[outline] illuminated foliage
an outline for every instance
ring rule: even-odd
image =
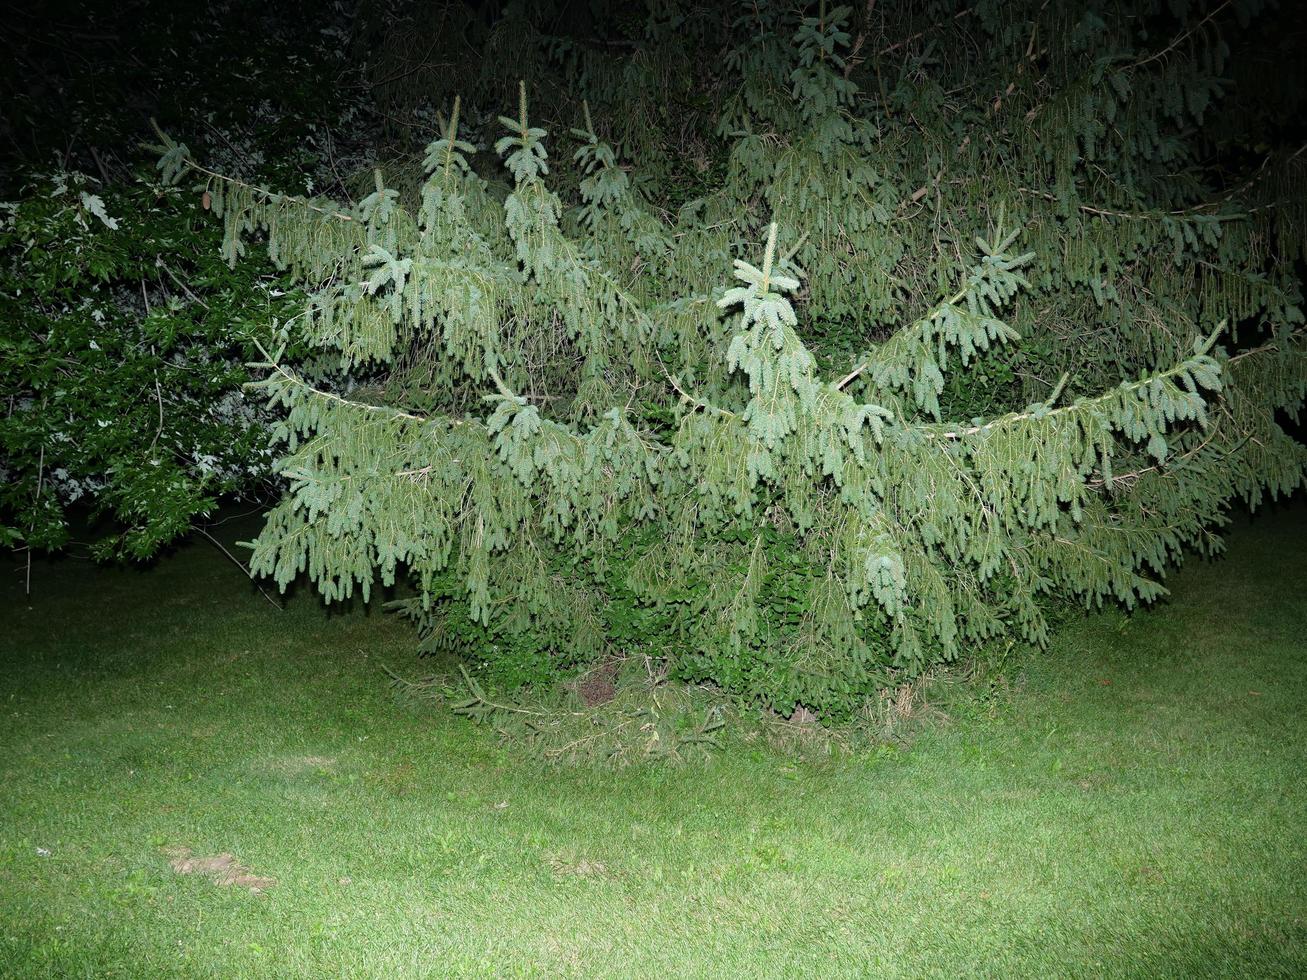
[[[507,72],[523,75],[515,115],[468,111],[453,97],[416,179],[400,163],[375,171],[371,193],[354,205],[282,194],[206,172],[179,143],[160,146],[166,176],[202,182],[225,226],[224,254],[235,264],[255,239],[310,292],[299,339],[376,381],[349,391],[318,386],[278,353],[268,353],[259,387],[279,412],[286,494],[254,545],[253,567],[284,585],[305,572],[331,601],[409,576],[419,593],[404,605],[430,646],[455,645],[511,680],[538,680],[613,652],[649,648],[683,678],[704,679],[787,712],[800,705],[834,716],[852,710],[894,672],[916,673],[1001,636],[1043,643],[1050,601],[1135,603],[1162,595],[1161,574],[1188,548],[1211,552],[1228,502],[1291,492],[1303,482],[1305,453],[1276,423],[1277,410],[1297,411],[1306,379],[1297,259],[1305,253],[1302,155],[1272,152],[1236,179],[1213,163],[1213,144],[1238,129],[1221,111],[1230,30],[1260,6],[1245,2],[1207,11],[1155,4],[1129,19],[1100,4],[873,5],[871,11],[750,1],[726,16],[688,4],[652,2],[616,52],[544,36],[516,4],[481,41],[479,92],[504,93]],[[555,124],[541,125],[527,99],[537,88]],[[705,158],[687,183],[687,146]],[[688,108],[658,114],[659,99]]]

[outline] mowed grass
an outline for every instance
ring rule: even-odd
[[[396,704],[386,687],[381,661],[415,672],[408,630],[379,612],[328,614],[305,592],[278,613],[213,548],[193,544],[147,571],[97,569],[73,560],[36,566],[30,602],[17,574],[6,575],[0,628],[0,973],[15,976],[1125,976],[1307,976],[1307,509],[1299,505],[1236,527],[1226,560],[1188,563],[1168,604],[1130,617],[1113,611],[1067,627],[1052,651],[1021,660],[1011,689],[919,737],[909,749],[810,763],[757,748],[681,768],[548,769],[499,746],[487,732],[431,708]],[[203,856],[227,852],[277,885],[261,895],[172,871],[165,850],[177,846]]]

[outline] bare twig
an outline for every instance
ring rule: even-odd
[[[836,390],[842,390],[865,371],[870,365],[870,361],[866,361],[856,367],[836,383]],[[933,320],[940,316],[944,307],[951,306],[961,301],[968,293],[965,287],[934,310],[927,319]]]
[[[284,607],[264,590],[248,567],[235,556],[203,527],[195,526],[195,530],[201,534],[242,570],[267,601],[280,611],[284,611]]]
[[[417,415],[387,406],[375,405],[351,400],[330,392],[314,387],[279,364],[271,363],[271,358],[269,363],[265,365],[297,386],[323,398],[362,410],[386,414],[394,418],[402,418],[423,423],[438,421],[429,417]],[[441,420],[452,426],[467,424],[467,419],[446,418]],[[246,387],[258,387],[262,382],[247,383]],[[267,354],[255,341],[262,353]]]
[[[38,484],[34,500],[39,503],[43,488],[44,462],[44,446],[42,445],[39,456],[38,469]],[[30,597],[31,570],[32,566],[32,548],[29,540],[27,548],[26,565],[25,595]],[[35,513],[29,530],[35,527]]]
[[[1221,13],[1232,4],[1232,0],[1225,0],[1193,27],[1186,30],[1179,35],[1169,44],[1164,48],[1150,56],[1135,62],[1133,67],[1142,67],[1164,57],[1189,37]]]
[[[933,25],[878,51],[877,55],[885,55],[901,48],[943,26],[944,21]],[[952,16],[951,21],[956,22],[970,15],[972,10],[967,8]]]
[[[186,156],[183,161],[187,167],[196,172],[231,185],[242,187],[270,199],[275,198],[282,200],[294,201],[308,210],[344,221],[355,221],[352,215],[336,210],[319,206],[300,196],[279,193],[249,183],[202,166],[190,156]],[[165,142],[167,138],[155,123],[155,130]]]
[[[175,283],[194,301],[206,310],[210,309],[209,305],[189,288],[183,280],[178,277],[160,255],[156,260],[156,265],[164,270]]]

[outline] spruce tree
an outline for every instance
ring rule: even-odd
[[[1306,256],[1303,153],[1272,150],[1238,173],[1221,149],[1253,141],[1252,119],[1225,90],[1240,27],[1264,12],[1255,0],[1209,6],[1141,2],[1130,17],[1108,2],[870,5],[866,10],[751,0],[729,10],[651,0],[637,22],[621,4],[598,16],[620,45],[549,36],[527,5],[509,5],[464,75],[482,104],[469,111],[453,93],[416,175],[399,160],[377,168],[357,205],[290,195],[224,178],[164,137],[160,167],[170,180],[198,180],[225,226],[224,254],[235,264],[257,239],[311,294],[289,331],[336,362],[335,374],[269,352],[258,386],[279,413],[286,493],[253,546],[253,568],[284,586],[306,573],[329,602],[409,578],[417,596],[403,603],[429,647],[455,646],[505,678],[537,681],[615,653],[653,652],[680,678],[711,681],[741,698],[840,717],[885,684],[1003,638],[1043,644],[1051,605],[1155,600],[1165,571],[1187,551],[1212,552],[1232,501],[1256,504],[1302,485],[1307,456],[1276,418],[1300,407],[1307,377],[1298,261]],[[512,116],[484,103],[511,91],[506,71],[520,74]],[[397,106],[405,93],[389,83],[380,94]]]

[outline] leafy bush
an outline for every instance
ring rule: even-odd
[[[69,539],[70,507],[86,507],[93,518],[105,518],[108,530],[94,545],[98,555],[150,556],[212,510],[220,498],[252,493],[272,477],[267,421],[261,406],[243,397],[254,336],[270,339],[276,317],[289,315],[289,300],[252,265],[233,272],[219,259],[215,230],[184,201],[182,192],[143,181],[107,190],[81,173],[63,172],[32,179],[19,199],[0,210],[0,394],[6,410],[0,421],[0,531],[9,542],[37,549],[57,549]]]

